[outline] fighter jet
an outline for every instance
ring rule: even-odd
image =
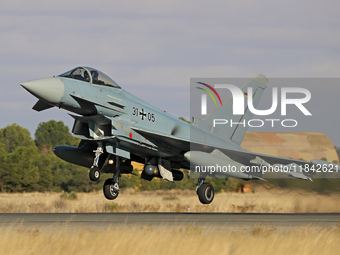
[[[249,152],[239,147],[248,128],[238,125],[232,128],[212,129],[212,120],[217,119],[233,119],[238,122],[242,118],[251,118],[252,114],[247,108],[243,116],[235,116],[231,113],[232,105],[232,100],[228,99],[202,119],[193,118],[190,124],[183,121],[147,103],[123,89],[113,80],[101,71],[88,67],[78,67],[55,77],[38,79],[19,84],[40,100],[32,108],[37,111],[41,111],[54,107],[61,108],[71,112],[70,116],[74,118],[72,134],[81,140],[78,147],[64,146],[57,146],[53,150],[56,155],[66,161],[89,168],[89,178],[93,181],[98,181],[102,173],[112,173],[113,177],[106,180],[103,187],[104,196],[110,200],[116,199],[120,191],[119,184],[121,174],[131,174],[133,170],[132,161],[145,164],[140,178],[150,181],[155,177],[164,179],[168,181],[179,181],[183,179],[183,172],[179,169],[187,169],[194,172],[197,167],[208,168],[214,166],[236,166],[238,170],[221,172],[222,176],[247,180],[256,179],[263,180],[263,167],[290,166],[288,171],[283,172],[289,176],[306,180],[312,180],[312,175],[300,166],[304,165],[311,167],[316,164],[325,163],[319,161],[309,162],[278,157]],[[215,173],[211,171],[200,171],[197,176],[196,192],[201,203],[210,204],[214,198],[214,187],[205,181],[207,176],[216,177]],[[245,94],[251,86],[253,93],[252,97],[254,108],[258,104],[268,81],[265,76],[258,74],[241,88]],[[241,171],[244,166],[260,166],[258,171],[253,172]]]

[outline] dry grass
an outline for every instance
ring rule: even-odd
[[[136,192],[132,190],[127,191],[122,191],[118,198],[113,201],[106,200],[101,192],[83,193],[77,193],[76,198],[70,199],[66,196],[59,193],[17,193],[13,194],[5,193],[0,193],[0,213],[30,213],[83,212],[188,212],[249,212],[268,213],[327,212],[340,212],[340,194],[326,195],[321,195],[313,193],[308,193],[300,191],[278,190],[258,190],[254,193],[217,193],[212,204],[208,205],[202,205],[198,200],[197,196],[194,191],[175,191]]]
[[[74,233],[62,230],[43,232],[39,229],[27,230],[8,228],[0,228],[0,254],[80,254],[84,255],[91,254],[184,254],[188,255],[193,254],[259,254],[263,255],[270,254],[306,254],[310,255],[317,254],[339,254],[340,250],[339,245],[340,234],[339,227],[321,229],[308,227],[295,229],[284,233],[262,225],[254,226],[249,229],[239,229],[227,232],[220,232],[209,229],[205,230],[191,226],[185,226],[169,229],[155,229],[151,227],[112,228],[104,231],[95,231],[84,229]]]
[[[223,229],[212,226],[201,228],[197,226],[190,225],[155,227],[151,225],[139,226],[121,226],[102,230],[82,229],[71,231],[66,226],[57,229],[49,228],[34,228],[26,229],[17,225],[10,227],[0,227],[0,254],[103,254],[107,253],[122,254],[252,254],[264,254],[340,254],[340,226],[322,228],[308,226],[292,229],[277,229],[269,225],[259,223],[245,228]],[[80,193],[69,195],[58,193],[34,193],[12,194],[4,193],[0,194],[0,212],[138,212],[177,212],[188,211],[189,206],[191,212],[279,212],[283,213],[298,212],[340,212],[340,195],[333,195],[329,196],[291,191],[268,191],[264,190],[253,193],[221,193],[216,195],[215,200],[212,205],[201,205],[194,191],[178,191],[136,192],[129,190],[121,193],[117,200],[109,201],[104,198],[101,192],[86,193]]]

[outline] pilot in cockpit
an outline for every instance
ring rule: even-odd
[[[87,82],[91,81],[90,80],[90,77],[87,71],[84,72],[84,77]]]
[[[95,84],[100,84],[99,80],[98,79],[98,75],[99,77],[98,71],[92,70],[91,72],[92,78],[92,82]]]
[[[98,80],[98,72],[93,70],[91,71],[92,79],[93,80]]]

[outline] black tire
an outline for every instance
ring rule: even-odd
[[[203,183],[198,190],[198,195],[199,199],[202,204],[209,204],[213,201],[214,197],[214,190],[213,186],[209,183]]]
[[[89,172],[89,177],[91,181],[98,181],[100,177],[100,171],[98,167],[92,167]]]
[[[106,180],[103,186],[103,192],[106,199],[112,200],[116,199],[119,194],[119,191],[116,191],[113,187],[114,183],[112,178],[110,178]]]

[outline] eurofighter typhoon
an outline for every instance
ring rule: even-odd
[[[232,115],[232,100],[228,99],[202,119],[193,118],[190,124],[183,121],[147,103],[123,89],[113,80],[101,71],[88,67],[77,67],[56,77],[37,79],[19,84],[40,100],[32,108],[37,111],[41,111],[54,107],[61,108],[73,113],[74,122],[72,133],[75,137],[81,139],[78,147],[64,146],[57,146],[53,150],[58,157],[66,161],[89,168],[89,178],[93,181],[99,180],[101,173],[113,173],[112,177],[106,180],[103,187],[104,196],[110,200],[116,199],[120,191],[119,182],[122,174],[131,174],[133,170],[132,161],[144,164],[141,178],[150,181],[155,177],[164,179],[171,182],[183,180],[183,172],[179,169],[187,169],[193,172],[198,167],[202,168],[212,166],[232,166],[233,170],[219,171],[226,178],[237,178],[246,180],[261,179],[263,174],[262,168],[267,167],[280,166],[282,172],[289,176],[305,180],[312,179],[312,174],[304,170],[303,166],[313,167],[318,164],[325,164],[330,168],[336,167],[328,162],[317,160],[309,162],[278,157],[249,152],[239,147],[248,128],[241,125],[216,129],[206,127],[212,127],[216,119],[230,119],[236,122],[245,117],[250,119],[253,115],[246,106],[243,116]],[[214,198],[214,188],[210,183],[204,182],[207,176],[215,177],[214,173],[202,171],[197,176],[196,192],[201,203],[210,204]],[[246,94],[250,87],[253,95],[246,95],[252,98],[253,107],[257,106],[266,87],[268,79],[259,74],[239,89]],[[243,170],[251,166],[260,166],[258,171],[251,172]],[[288,165],[290,170],[283,171]]]

